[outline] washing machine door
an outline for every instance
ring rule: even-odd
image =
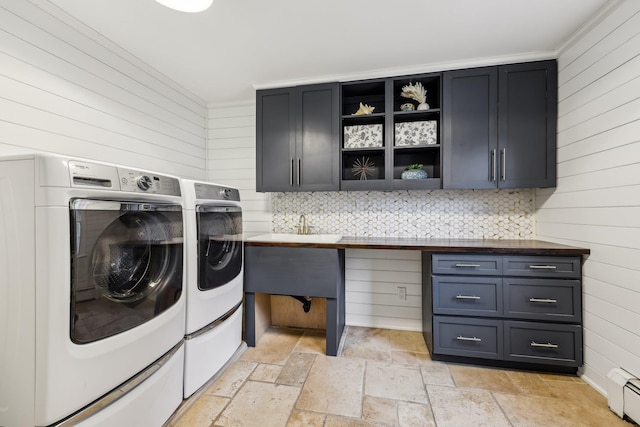
[[[203,291],[218,288],[228,283],[241,272],[243,260],[242,241],[242,209],[238,206],[197,206],[198,249],[198,288]]]
[[[81,345],[121,333],[147,322],[165,311],[177,302],[182,292],[183,248],[183,233],[182,210],[180,205],[153,203],[139,203],[77,199],[70,203],[72,237],[71,242],[72,263],[71,304],[71,340]]]

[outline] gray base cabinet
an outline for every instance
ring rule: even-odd
[[[577,256],[565,256],[458,254],[442,254],[423,252],[423,331],[426,342],[434,360],[448,360],[448,356],[470,361],[481,359],[505,362],[512,364],[538,365],[545,369],[556,367],[574,369],[583,363],[582,336],[581,259]]]
[[[256,346],[255,323],[255,293],[309,297],[319,297],[326,298],[326,355],[336,356],[345,324],[345,314],[344,249],[320,248],[298,248],[259,246],[245,246],[244,288],[245,292],[245,339],[249,347]]]

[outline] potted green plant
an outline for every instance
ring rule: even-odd
[[[423,168],[423,164],[412,164],[407,166],[407,168],[403,171],[401,175],[401,179],[424,179],[428,178],[428,174]]]

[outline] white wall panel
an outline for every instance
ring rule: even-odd
[[[0,63],[0,154],[11,154],[23,151],[44,151],[111,162],[199,179],[204,179],[206,167],[206,104],[145,64],[47,2],[0,0]]]
[[[581,64],[577,61],[585,55],[585,52],[589,52],[593,56],[603,55],[606,51],[603,47],[603,40],[606,40],[609,34],[614,33],[616,29],[635,16],[637,12],[637,8],[633,1],[626,1],[618,4],[597,22],[593,23],[589,26],[568,46],[563,50],[558,62],[558,69],[563,72],[558,77],[559,84],[562,85],[587,67],[589,62]]]
[[[624,0],[559,54],[559,85],[558,184],[556,189],[539,190],[536,194],[536,233],[538,238],[591,248],[591,254],[585,258],[583,270],[584,285],[583,296],[585,365],[582,376],[603,393],[606,388],[606,376],[611,368],[621,367],[640,377],[640,248],[640,77],[640,1]]]
[[[398,250],[374,250],[354,249],[346,251],[345,269],[346,303],[346,322],[350,325],[421,331],[422,314],[421,255],[420,251]],[[398,295],[398,287],[404,287],[406,291],[406,299],[401,299]]]
[[[255,148],[255,103],[244,105],[218,106],[210,105],[208,111],[208,121],[207,180],[239,188],[243,205],[244,231],[250,233],[258,232],[265,233],[271,231],[271,206],[269,194],[256,192],[255,177],[256,171]]]

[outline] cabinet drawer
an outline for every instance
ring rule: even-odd
[[[534,363],[543,363],[556,365],[573,366],[582,365],[582,329],[580,325],[561,325],[530,322],[504,321],[505,360]]]
[[[505,317],[538,320],[544,320],[577,323],[581,321],[582,308],[581,303],[581,288],[579,280],[528,279],[510,278],[505,278],[503,283],[504,289],[504,311]]]
[[[542,277],[567,278],[579,279],[581,276],[581,266],[579,257],[552,257],[530,256],[504,256],[504,276]]]
[[[434,254],[432,257],[432,274],[479,275],[502,275],[502,257],[490,255],[468,255],[446,254]]]
[[[503,325],[501,320],[472,318],[459,318],[444,316],[434,316],[433,330],[434,348],[435,353],[451,355],[493,359],[501,359],[503,350]]]
[[[493,277],[472,277],[450,276],[432,276],[433,292],[433,313],[438,314],[449,314],[479,316],[489,316],[493,317],[502,316],[503,310],[502,297],[503,299],[502,279]]]

